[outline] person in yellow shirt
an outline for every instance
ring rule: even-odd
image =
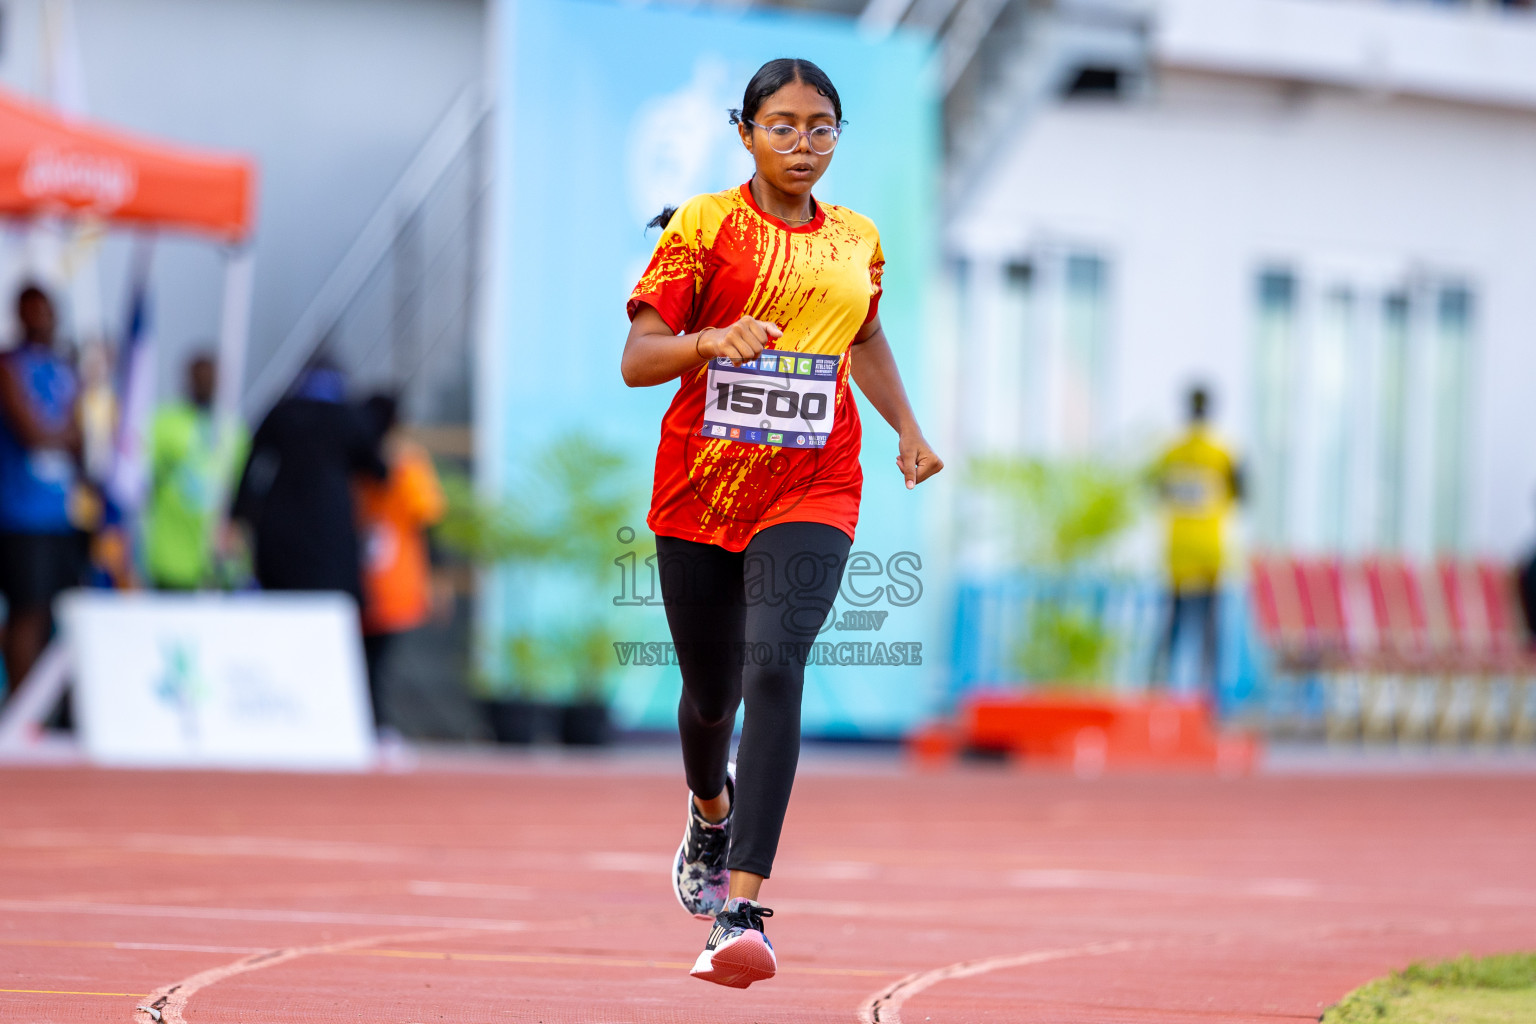
[[[1211,399],[1206,389],[1198,386],[1188,392],[1188,429],[1156,462],[1153,475],[1167,521],[1166,564],[1171,594],[1169,614],[1153,660],[1152,687],[1168,686],[1172,655],[1187,620],[1194,620],[1201,630],[1200,687],[1214,701],[1218,662],[1218,608],[1219,584],[1226,551],[1225,520],[1243,493],[1241,470],[1236,460],[1208,426]]]

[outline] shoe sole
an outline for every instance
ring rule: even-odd
[[[755,932],[751,932],[711,952],[707,950],[701,953],[690,973],[692,977],[729,987],[745,989],[754,982],[770,979],[776,975],[776,961],[774,953],[763,938]]]

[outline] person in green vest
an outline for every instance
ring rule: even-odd
[[[194,354],[187,366],[187,399],[164,405],[156,411],[150,432],[151,482],[145,517],[145,567],[150,586],[167,590],[191,590],[223,582],[216,579],[218,538],[228,497],[238,470],[244,463],[250,439],[243,425],[234,422],[221,431],[215,420],[212,409],[217,383],[217,364],[209,354]]]

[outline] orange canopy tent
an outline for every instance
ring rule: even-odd
[[[253,273],[252,256],[247,242],[255,222],[255,163],[243,157],[200,152],[137,138],[106,127],[69,119],[0,89],[0,217],[58,216],[202,233],[226,244],[224,299],[220,331],[220,368],[217,406],[222,423],[236,416],[247,342]]]
[[[139,139],[105,128],[59,117],[53,113],[0,90],[0,215],[62,214],[208,233],[228,242],[242,241],[251,231],[254,213],[255,166],[244,158],[203,153]]]

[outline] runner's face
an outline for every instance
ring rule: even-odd
[[[753,155],[758,176],[785,193],[798,196],[808,193],[829,167],[833,154],[817,154],[811,148],[807,138],[802,136],[795,151],[785,154],[774,152],[765,130],[744,123],[739,126],[744,144]],[[752,120],[766,126],[785,124],[805,133],[820,125],[836,126],[836,117],[830,100],[805,82],[793,81],[764,99]]]

